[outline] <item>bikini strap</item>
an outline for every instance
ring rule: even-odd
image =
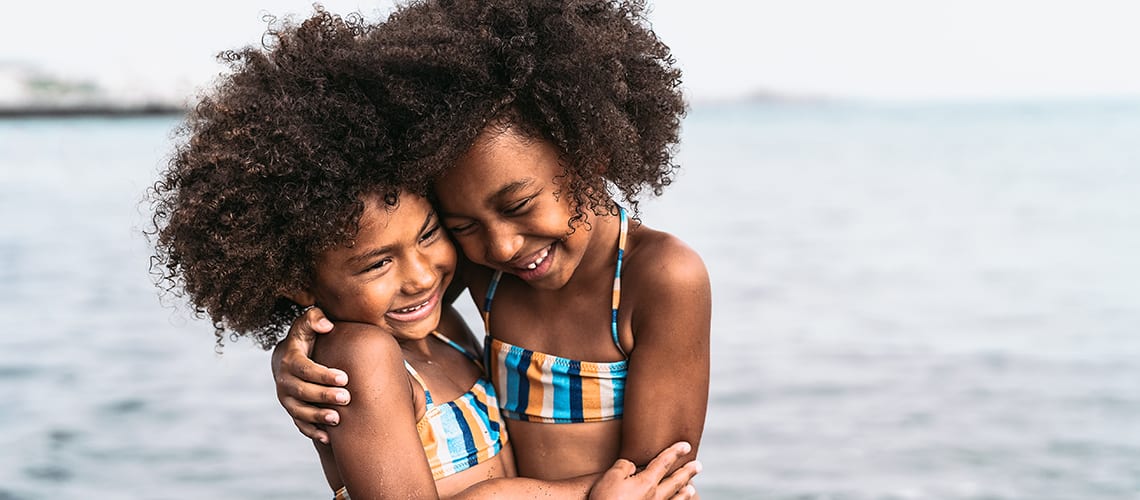
[[[620,224],[620,228],[617,255],[617,259],[612,296],[612,305],[611,328],[613,342],[621,354],[628,358],[627,354],[621,346],[619,341],[618,330],[618,312],[620,301],[621,279],[622,267],[628,232],[628,220],[626,212],[624,208],[619,206]]]
[[[419,384],[423,389],[426,401],[426,409],[429,410],[433,407],[433,402],[430,393],[426,384],[416,370],[409,364],[407,360],[404,360],[404,364],[408,372]]]
[[[437,331],[430,332],[439,340],[459,351],[467,357],[478,365],[480,362],[478,357],[451,339]]]
[[[493,298],[502,275],[502,271],[496,271],[489,284],[485,299],[482,313],[486,336],[491,337],[490,326],[490,315]]]

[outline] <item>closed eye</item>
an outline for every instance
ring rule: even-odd
[[[534,199],[534,195],[523,199],[515,203],[510,205],[503,209],[503,213],[508,215],[512,215],[516,214],[521,211],[528,206],[530,202]]]
[[[362,273],[365,273],[385,268],[392,262],[392,258],[386,257],[375,262],[362,271]]]
[[[465,233],[470,231],[475,226],[475,222],[468,222],[460,224],[448,227],[448,229],[453,235],[457,235]]]
[[[430,227],[420,238],[420,243],[428,242],[432,241],[439,235],[441,226],[437,223]]]

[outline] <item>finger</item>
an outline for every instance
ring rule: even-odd
[[[336,410],[327,408],[322,408],[308,404],[307,402],[286,396],[282,398],[280,402],[287,412],[294,420],[303,421],[310,424],[319,425],[332,425],[334,426],[339,424],[339,414]]]
[[[662,480],[658,486],[658,491],[663,493],[665,497],[683,493],[687,486],[691,486],[691,480],[702,470],[703,466],[699,461],[694,460],[689,462]],[[695,487],[693,491],[695,495]]]
[[[329,405],[347,405],[351,399],[349,391],[345,388],[308,382],[299,378],[283,376],[277,380],[279,399],[284,407],[286,403],[285,398],[293,398],[301,404],[312,405],[324,404]]]
[[[294,422],[300,432],[311,439],[318,441],[324,444],[329,444],[329,438],[327,432],[310,423],[295,419]]]
[[[690,484],[686,485],[679,491],[669,498],[672,500],[688,500],[696,497],[696,488]]]
[[[291,352],[284,355],[281,361],[281,367],[276,374],[278,375],[278,385],[288,387],[303,383],[315,384],[325,386],[346,386],[349,378],[344,371],[334,368],[330,368],[315,362],[302,353]]]
[[[333,328],[333,324],[319,307],[314,306],[308,309],[302,316],[305,320],[310,332],[321,333],[329,333]]]
[[[605,475],[610,475],[615,476],[618,478],[626,478],[636,474],[636,465],[627,459],[619,458],[605,473]]]
[[[683,456],[691,451],[691,445],[686,442],[682,441],[674,444],[667,448],[657,455],[639,475],[654,483],[659,482],[679,460]]]

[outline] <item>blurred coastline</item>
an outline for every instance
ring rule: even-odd
[[[92,79],[61,76],[29,64],[7,63],[0,62],[0,119],[43,117],[78,117],[82,116],[123,117],[169,115],[182,113],[186,110],[185,98],[170,91],[150,88],[116,88]]]

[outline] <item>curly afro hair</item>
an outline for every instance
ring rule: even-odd
[[[400,190],[425,194],[426,178],[391,161],[395,154],[387,119],[367,96],[376,76],[359,65],[359,38],[370,30],[358,17],[341,18],[318,7],[315,15],[296,26],[292,21],[272,21],[261,48],[251,47],[218,55],[233,69],[192,110],[178,132],[179,142],[164,172],[147,194],[152,206],[156,252],[151,268],[166,293],[188,297],[198,315],[212,319],[220,353],[226,329],[251,337],[266,350],[275,344],[300,309],[286,297],[311,283],[317,255],[335,245],[347,244],[355,237],[365,194],[378,194],[393,205]]]
[[[658,196],[676,171],[673,156],[686,106],[680,87],[680,74],[668,47],[659,41],[643,17],[643,1],[571,0],[420,0],[402,6],[383,24],[363,38],[362,64],[386,74],[378,99],[386,101],[401,117],[402,160],[438,175],[469,149],[487,126],[515,130],[525,137],[550,141],[561,152],[566,188],[581,219],[584,208],[614,213],[612,185],[636,213],[636,198],[644,189]]]

